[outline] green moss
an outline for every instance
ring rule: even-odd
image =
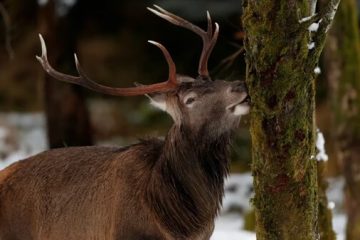
[[[314,77],[312,71],[308,71],[306,63],[310,51],[307,46],[309,39],[308,31],[300,27],[298,15],[309,16],[308,1],[271,1],[248,1],[244,13],[243,24],[246,31],[245,47],[247,52],[247,62],[248,66],[247,81],[253,105],[251,115],[252,154],[253,158],[252,171],[253,169],[255,195],[254,199],[257,239],[262,240],[283,239],[302,240],[315,239],[317,232],[317,185],[316,162],[311,157],[315,153],[314,140],[315,133],[314,124],[314,110],[315,100]]]

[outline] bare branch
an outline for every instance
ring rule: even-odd
[[[309,63],[311,67],[315,66],[317,63],[324,46],[328,30],[329,30],[332,24],[339,5],[340,4],[340,0],[329,0],[329,1],[321,11],[320,9],[318,25],[319,24],[316,34],[314,34],[313,38],[313,42],[315,46],[315,47],[309,55]]]

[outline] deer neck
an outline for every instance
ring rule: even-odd
[[[224,191],[224,179],[228,172],[227,150],[230,137],[228,133],[216,138],[212,138],[205,134],[199,134],[195,135],[188,129],[177,126],[173,126],[166,137],[162,153],[157,164],[154,168],[154,174],[150,186],[150,197],[155,213],[163,224],[167,227],[169,231],[181,237],[188,238],[189,234],[209,227],[212,223],[220,208]]]

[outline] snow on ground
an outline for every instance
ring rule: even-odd
[[[47,148],[45,126],[45,120],[43,115],[39,113],[31,114],[26,114],[10,113],[4,114],[0,113],[0,170],[14,162],[43,151]]]
[[[336,234],[336,239],[339,240],[345,240],[345,233],[346,221],[346,217],[342,212],[341,214],[337,213],[339,214],[334,214],[332,222],[333,224],[333,228]]]
[[[254,232],[247,231],[242,229],[244,224],[243,216],[241,214],[237,213],[223,213],[216,219],[214,232],[211,238],[211,240],[253,240],[257,239]]]
[[[230,211],[233,209],[238,209],[243,213],[251,210],[251,206],[249,200],[252,197],[253,193],[252,183],[253,181],[252,177],[250,173],[243,174],[232,174],[225,182],[225,190],[226,194],[223,200],[223,205],[222,212],[225,213]]]
[[[35,154],[44,150],[47,148],[44,116],[40,113],[30,114],[9,113],[5,114],[0,113],[0,170],[14,162]],[[225,183],[225,197],[223,201],[223,207],[220,215],[216,220],[214,233],[210,240],[256,240],[255,233],[243,230],[244,223],[243,214],[252,209],[249,201],[253,194],[252,181],[252,177],[249,172],[244,174],[231,174]],[[340,177],[338,178],[329,179],[328,197],[334,213],[333,224],[338,240],[345,240],[344,234],[345,230],[346,218],[343,212],[343,193],[344,179]]]
[[[242,230],[221,230],[219,231],[215,229],[215,230],[211,238],[211,240],[256,240],[256,236],[255,233]]]

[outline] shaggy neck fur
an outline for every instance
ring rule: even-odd
[[[196,136],[187,129],[177,126],[173,126],[167,136],[159,159],[154,166],[152,175],[147,190],[147,199],[160,223],[164,225],[169,232],[181,239],[186,239],[192,234],[200,232],[211,224],[216,216],[221,205],[224,191],[224,179],[228,173],[228,167],[227,152],[230,136],[228,133],[214,139],[205,134],[199,134]]]

